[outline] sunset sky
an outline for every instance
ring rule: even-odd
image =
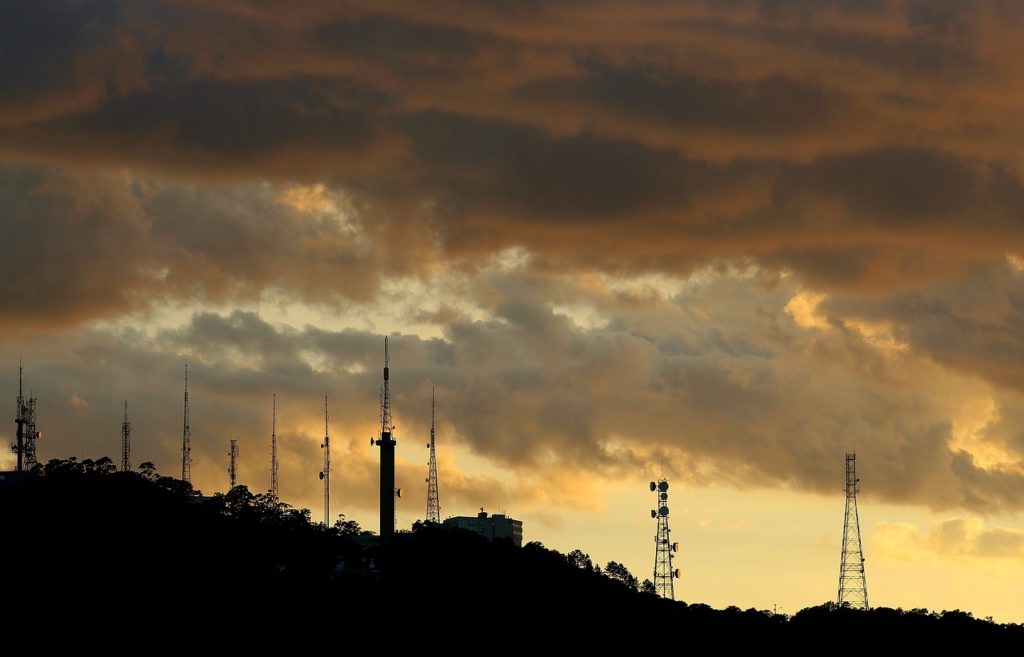
[[[385,336],[390,334],[401,528],[424,516],[431,387],[436,388],[442,516],[501,510],[524,521],[525,539],[624,563],[642,579],[654,569],[651,478],[669,477],[672,537],[680,543],[677,600],[791,611],[836,598],[843,517],[843,454],[856,449],[869,595],[872,606],[958,608],[1008,621],[1024,622],[1024,122],[1024,3],[978,1],[455,2],[69,1],[10,0],[0,5],[0,365],[0,398],[13,414],[20,355],[27,385],[39,399],[40,458],[118,456],[122,401],[129,402],[133,462],[153,461],[162,474],[180,475],[183,367],[189,362],[194,484],[206,494],[226,489],[229,436],[240,440],[240,482],[259,492],[269,488],[271,395],[277,393],[282,499],[319,517],[323,393],[330,396],[334,510],[376,532],[378,398]],[[16,425],[0,425],[8,443]]]

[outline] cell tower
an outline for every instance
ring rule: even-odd
[[[127,472],[131,470],[130,457],[131,423],[128,420],[127,410],[128,404],[126,399],[124,405],[124,418],[121,429],[121,472]]]
[[[276,394],[274,394],[272,400],[272,425],[271,448],[271,478],[270,493],[274,501],[277,501],[279,496],[278,469],[277,438],[276,437]]]
[[[237,481],[237,461],[239,452],[238,449],[237,439],[230,439],[229,464],[228,471],[231,489],[235,488]]]
[[[36,407],[37,399],[33,396],[24,398],[22,380],[23,368],[19,360],[19,390],[16,402],[16,440],[10,447],[17,457],[16,464],[16,471],[30,470],[37,464],[36,451],[36,440],[43,435],[36,430]]]
[[[860,480],[856,477],[855,453],[846,453],[846,499],[843,536],[838,593],[838,605],[865,610],[869,608],[865,569],[865,561],[862,548],[857,501],[858,485]]]
[[[184,393],[183,434],[182,451],[182,480],[190,483],[191,461],[192,463],[190,440],[191,435],[189,411],[188,376],[187,365],[186,361],[185,366]]]
[[[324,456],[323,469],[320,473],[320,479],[323,480],[323,503],[324,525],[329,527],[330,513],[330,474],[331,470],[330,457],[330,448],[328,424],[328,399],[326,393],[324,397],[325,409],[325,434],[324,441],[321,446],[324,451]]]
[[[654,583],[657,595],[674,601],[674,579],[680,576],[680,569],[673,569],[672,561],[674,554],[679,549],[679,544],[670,542],[668,495],[669,484],[665,478],[661,478],[658,482],[650,482],[650,490],[656,493],[657,509],[651,511],[651,517],[657,520],[657,530],[655,538],[656,547],[654,569]]]
[[[389,352],[388,339],[385,335],[385,353],[383,375],[383,386],[381,392],[381,430],[379,439],[370,441],[381,448],[380,457],[380,493],[379,497],[380,511],[380,534],[382,538],[390,538],[394,532],[396,511],[395,502],[397,492],[395,488],[395,450],[396,442],[393,438],[394,427],[392,421],[390,403],[389,376]]]
[[[16,399],[16,440],[11,446],[12,452],[16,453],[16,470],[20,472],[24,470],[24,461],[27,417],[26,419],[27,405],[23,393],[22,378],[23,368],[19,360],[19,388],[18,395]]]
[[[435,443],[435,412],[434,391],[432,388],[432,407],[430,437],[430,441],[427,446],[429,449],[428,476],[426,481],[428,485],[427,498],[426,521],[436,523],[440,522],[440,513]]]

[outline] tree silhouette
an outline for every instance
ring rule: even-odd
[[[632,590],[637,590],[639,586],[639,582],[637,578],[631,574],[629,570],[624,565],[614,561],[609,561],[606,566],[605,571],[605,575],[615,581],[619,582]]]

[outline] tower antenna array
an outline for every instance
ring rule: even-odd
[[[395,448],[396,442],[393,438],[393,427],[390,404],[389,373],[389,348],[388,337],[385,335],[385,353],[383,375],[383,385],[381,393],[381,428],[380,437],[372,443],[381,448],[380,457],[380,488],[379,495],[380,517],[380,536],[385,539],[390,537],[394,534],[396,508],[395,503],[396,496],[395,481]]]
[[[651,511],[651,517],[657,520],[657,529],[655,539],[656,547],[654,569],[654,582],[656,593],[660,596],[674,601],[674,579],[679,578],[681,572],[673,567],[673,558],[679,547],[678,543],[671,543],[669,523],[668,491],[669,485],[667,480],[663,477],[657,482],[650,482],[650,490],[656,494],[657,508]]]
[[[323,469],[320,473],[320,477],[323,481],[323,503],[324,525],[329,527],[330,513],[330,474],[331,470],[330,455],[330,448],[328,424],[328,398],[325,393],[324,399],[325,435],[324,440],[321,446],[324,451],[324,456]]]
[[[121,472],[127,472],[131,470],[130,456],[131,426],[127,413],[128,403],[126,399],[124,402],[124,418],[121,429]]]
[[[278,460],[276,430],[276,393],[272,398],[272,425],[271,448],[271,478],[270,493],[274,501],[278,500],[279,493],[278,470]]]
[[[191,438],[189,407],[188,378],[187,361],[185,367],[184,393],[183,429],[182,452],[182,480],[190,483],[192,458],[191,455],[190,436]]]
[[[865,610],[869,608],[865,569],[865,560],[862,549],[857,500],[859,479],[856,474],[856,453],[846,453],[846,499],[840,572],[837,601],[839,605]]]
[[[428,473],[427,482],[428,483],[426,517],[426,521],[436,523],[440,522],[440,513],[436,457],[435,442],[435,406],[434,391],[432,387],[431,421],[429,449]]]

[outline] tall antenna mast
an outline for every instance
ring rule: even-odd
[[[271,480],[270,493],[272,498],[276,502],[279,496],[278,465],[277,443],[276,434],[276,392],[272,399],[272,425],[271,448]]]
[[[320,473],[320,477],[323,481],[323,505],[324,523],[325,527],[329,527],[330,513],[330,473],[331,469],[330,458],[330,448],[328,424],[328,398],[325,393],[324,398],[325,434],[324,441],[321,446],[324,450],[324,458],[323,469]]]
[[[381,396],[381,428],[380,437],[372,443],[381,447],[380,466],[380,489],[379,494],[380,516],[380,534],[382,538],[388,538],[394,534],[396,508],[395,503],[397,491],[395,487],[395,448],[396,442],[393,438],[393,427],[390,404],[389,375],[389,352],[388,337],[385,335],[385,347],[383,377],[383,384]]]
[[[124,418],[121,429],[121,472],[127,472],[131,470],[130,455],[131,425],[128,420],[127,410],[128,406],[127,399],[124,402]]]
[[[23,394],[23,366],[19,357],[19,390],[16,402],[16,440],[11,446],[12,452],[16,453],[16,471],[32,470],[37,464],[36,453],[36,440],[43,436],[36,428],[36,409],[37,399],[31,395],[26,399]]]
[[[842,548],[837,604],[863,610],[869,609],[864,560],[862,548],[857,501],[857,497],[859,480],[856,475],[855,453],[846,453],[846,499]]]
[[[437,470],[435,443],[435,406],[434,391],[432,387],[431,423],[429,448],[428,474],[427,481],[428,485],[426,516],[426,521],[436,523],[440,522],[440,513]]]
[[[651,511],[651,517],[657,519],[657,530],[655,540],[656,546],[654,572],[654,582],[656,593],[660,596],[674,601],[674,580],[680,576],[679,568],[674,570],[672,560],[679,547],[678,543],[672,543],[670,539],[668,496],[669,483],[663,476],[658,482],[650,482],[650,490],[656,494],[657,509]]]
[[[237,480],[237,472],[238,444],[237,439],[230,439],[229,464],[228,472],[230,483],[230,489],[232,489],[236,486]]]
[[[27,405],[24,398],[22,382],[23,370],[21,359],[19,357],[19,386],[18,395],[16,401],[16,442],[12,443],[11,449],[16,455],[16,470],[20,472],[25,469],[24,457],[26,448],[25,444],[27,419],[26,417]]]
[[[190,483],[191,461],[192,463],[190,440],[191,435],[189,411],[188,377],[187,362],[185,362],[185,371],[184,401],[183,426],[182,457],[182,480]]]

